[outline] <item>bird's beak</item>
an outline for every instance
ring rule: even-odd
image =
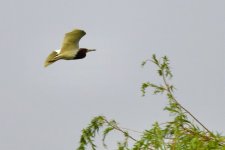
[[[96,51],[96,49],[88,49],[87,52]]]

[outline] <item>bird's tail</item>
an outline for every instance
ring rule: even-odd
[[[46,67],[58,60],[60,59],[56,59],[56,57],[58,53],[55,51],[54,51],[50,54],[49,55],[46,60],[44,64],[44,67]]]

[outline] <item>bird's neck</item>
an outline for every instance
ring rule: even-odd
[[[74,58],[75,59],[81,59],[86,57],[86,55],[87,49],[83,48],[80,48],[78,52]]]

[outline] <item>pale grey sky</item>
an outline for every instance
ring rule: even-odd
[[[0,16],[1,20],[0,31],[1,67],[0,90],[0,150],[71,150],[76,148],[82,128],[88,124],[91,118],[97,115],[104,115],[119,122],[121,126],[141,131],[149,127],[155,121],[165,121],[169,119],[167,113],[162,111],[166,101],[163,96],[153,96],[149,94],[141,98],[140,86],[142,82],[147,81],[159,82],[153,65],[148,65],[143,70],[140,66],[142,60],[149,58],[154,53],[158,56],[167,55],[170,59],[174,76],[173,83],[177,87],[176,96],[184,106],[188,109],[211,130],[224,133],[225,119],[225,70],[225,0],[191,0],[187,1],[175,0],[146,0],[140,1],[136,0],[116,0],[110,1],[100,0],[96,1],[90,0],[40,0],[36,1],[28,0],[1,0],[0,5]],[[43,67],[43,63],[47,56],[52,50],[60,48],[61,42],[65,33],[75,28],[82,28],[88,33],[80,42],[80,47],[94,48],[98,51],[89,54],[85,59],[77,61],[60,61],[46,68]]]

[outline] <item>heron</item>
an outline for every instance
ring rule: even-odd
[[[95,49],[79,48],[79,43],[80,39],[87,33],[83,30],[77,29],[75,29],[65,34],[64,39],[62,44],[61,49],[55,50],[53,52],[49,54],[44,64],[45,68],[46,67],[55,62],[61,59],[68,60],[72,60],[81,59],[86,57],[86,53],[93,51],[95,51]]]

